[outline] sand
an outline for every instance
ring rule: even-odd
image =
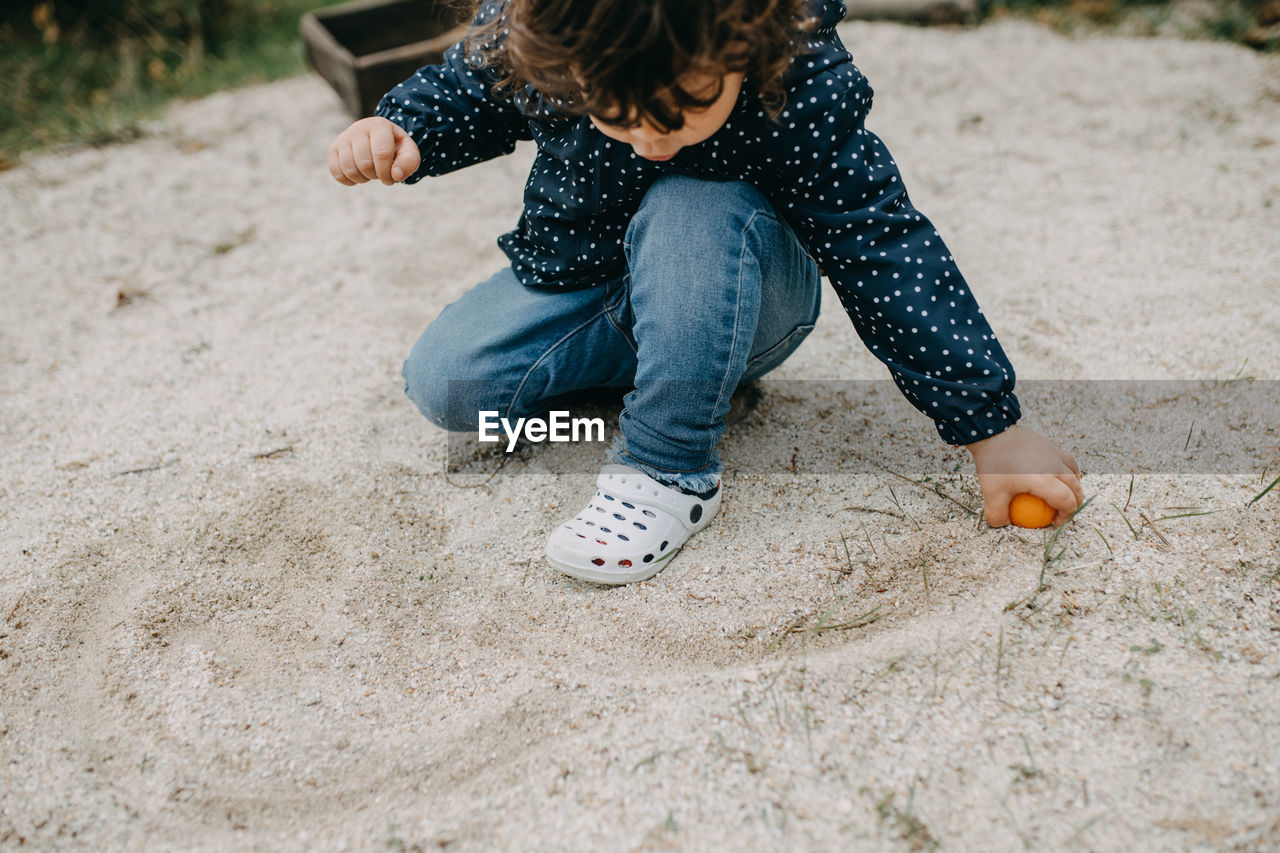
[[[1045,533],[987,529],[962,507],[980,502],[967,454],[935,443],[937,469],[926,487],[877,470],[841,471],[840,447],[893,441],[894,430],[868,417],[861,436],[831,438],[817,401],[772,394],[727,439],[723,515],[651,582],[612,590],[558,576],[540,562],[545,533],[589,496],[590,474],[556,472],[535,447],[491,475],[444,476],[445,438],[402,397],[398,366],[418,333],[446,304],[503,263],[493,240],[515,222],[531,150],[413,187],[340,187],[328,177],[323,154],[347,120],[326,84],[310,76],[176,106],[131,144],[40,156],[0,176],[0,555],[0,848],[600,850],[855,849],[1269,850],[1280,846],[1280,487],[1252,501],[1280,472],[1280,450],[1266,440],[1230,471],[1129,474],[1080,458],[1089,505],[1046,551]],[[870,124],[894,150],[916,202],[941,228],[1023,379],[1280,379],[1280,63],[1228,44],[1057,35],[1026,23],[1004,22],[960,32],[853,23],[842,33],[878,92]],[[884,378],[829,291],[819,328],[779,373],[784,379]],[[776,422],[826,463],[785,470],[748,463],[753,434]],[[1070,421],[1060,412],[1030,412],[1048,425]]]

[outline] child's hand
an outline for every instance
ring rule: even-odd
[[[1056,510],[1054,525],[1061,525],[1084,502],[1078,466],[1070,453],[1062,450],[1050,440],[1029,429],[1013,426],[994,436],[965,446],[972,454],[985,505],[985,519],[991,527],[1002,527],[1009,524],[1009,503],[1016,494],[1027,492],[1037,495]]]
[[[417,171],[420,164],[420,154],[412,138],[399,126],[382,117],[368,117],[355,122],[335,138],[329,149],[328,157],[330,173],[341,184],[352,186],[372,180],[378,180],[387,185],[402,181]]]

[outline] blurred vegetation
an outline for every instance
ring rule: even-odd
[[[68,142],[101,145],[137,137],[140,122],[174,97],[198,97],[225,88],[294,75],[306,69],[297,26],[304,11],[332,4],[332,0],[4,0],[0,5],[0,78],[6,82],[0,95],[0,170],[11,165],[20,152]]]
[[[1280,0],[1173,0],[1169,2],[1153,2],[1149,0],[977,0],[978,18],[982,20],[1009,15],[1029,17],[1062,32],[1074,33],[1103,30],[1134,36],[1173,36],[1192,39],[1211,39],[1233,41],[1263,52],[1280,51]]]
[[[137,137],[141,121],[173,97],[196,97],[241,84],[273,80],[302,72],[305,68],[297,26],[304,11],[331,4],[332,0],[3,0],[0,4],[0,78],[6,82],[0,95],[0,171],[13,164],[19,153],[62,143],[101,145]],[[1280,50],[1280,0],[1174,0],[1168,3],[1133,0],[978,0],[979,20],[1008,15],[1030,16],[1059,30],[1071,32],[1101,28],[1133,35],[1162,35],[1226,39],[1268,51]]]

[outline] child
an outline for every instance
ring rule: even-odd
[[[477,430],[480,410],[512,419],[543,413],[577,390],[605,387],[626,390],[619,437],[588,506],[550,535],[546,553],[551,565],[570,575],[612,585],[648,579],[717,514],[723,492],[716,446],[733,391],[782,363],[812,328],[819,311],[821,266],[866,345],[883,361],[907,400],[932,418],[942,439],[971,450],[991,526],[1007,525],[1010,498],[1027,491],[1046,499],[1061,525],[1083,500],[1076,463],[1050,440],[1019,426],[1013,370],[938,233],[910,201],[885,145],[863,126],[873,92],[834,32],[846,9],[835,0],[490,0],[482,3],[467,39],[384,97],[375,116],[357,121],[335,140],[329,154],[330,172],[342,184],[412,182],[511,152],[519,139],[536,141],[538,149],[518,227],[498,240],[512,264],[447,307],[422,335],[403,367],[407,393],[429,419],[449,430]]]

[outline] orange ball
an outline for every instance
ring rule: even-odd
[[[1037,529],[1049,526],[1053,522],[1057,511],[1041,498],[1030,493],[1020,493],[1013,497],[1009,506],[1009,514],[1011,522],[1016,526],[1024,528]]]

